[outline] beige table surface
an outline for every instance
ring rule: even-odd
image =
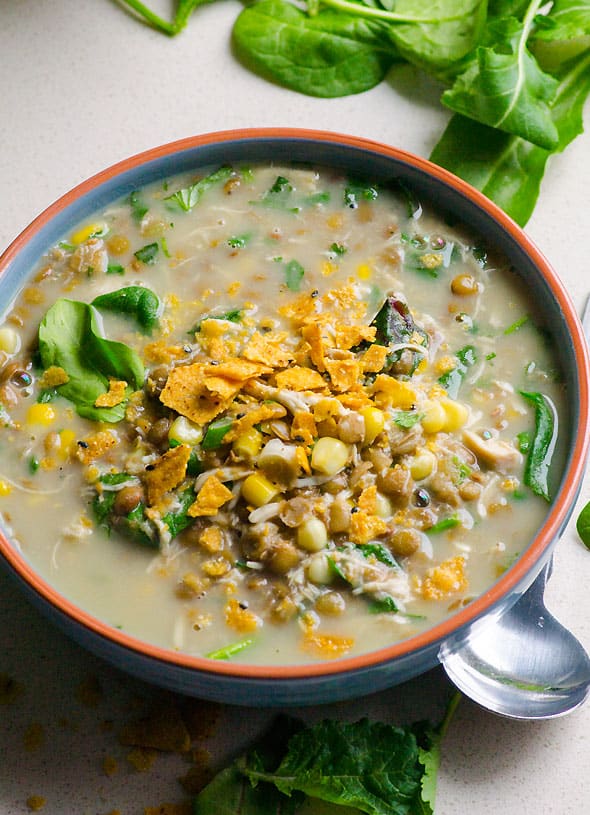
[[[231,55],[230,30],[241,4],[228,0],[200,8],[183,35],[173,41],[140,25],[109,0],[0,0],[0,251],[47,205],[89,175],[127,156],[155,145],[197,133],[246,126],[293,126],[319,128],[369,137],[428,156],[448,117],[438,104],[439,88],[409,68],[396,69],[380,86],[364,95],[333,100],[310,99],[272,85],[246,71]],[[17,703],[0,707],[0,815],[27,813],[26,798],[34,793],[46,797],[46,814],[102,815],[117,809],[124,815],[141,815],[144,806],[181,799],[177,778],[187,767],[174,756],[160,758],[148,774],[131,770],[113,731],[150,689],[101,663],[49,626],[0,572],[0,672],[14,676],[25,688]],[[445,740],[436,815],[564,815],[590,812],[590,703],[570,717],[543,723],[517,722],[498,718],[464,701]],[[584,135],[552,162],[528,232],[553,262],[580,310],[590,285],[590,135]],[[552,610],[590,647],[590,553],[579,543],[571,522],[558,548],[547,600]],[[337,715],[352,719],[368,714],[392,722],[405,722],[438,712],[449,687],[439,670],[372,698],[306,712],[308,718]],[[210,747],[217,762],[259,729],[272,713],[247,709],[226,709]],[[79,692],[90,676],[102,686],[98,699]],[[117,758],[118,772],[108,779],[101,768],[105,754]],[[590,498],[588,478],[577,508]]]

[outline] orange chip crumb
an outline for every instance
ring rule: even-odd
[[[358,511],[351,514],[350,533],[350,537],[353,542],[360,545],[364,545],[374,538],[384,534],[387,530],[387,525],[384,520],[375,515],[369,514],[366,510],[360,509]]]
[[[118,770],[118,765],[116,759],[109,755],[104,757],[102,764],[103,771],[106,776],[109,777],[113,776]]]
[[[182,444],[170,449],[157,460],[146,468],[145,481],[147,493],[147,502],[149,506],[153,506],[162,498],[164,494],[178,486],[185,478],[187,466],[191,451],[190,446]]]
[[[296,441],[308,447],[312,446],[314,440],[317,435],[317,425],[313,414],[304,410],[295,411],[291,427],[291,438]]]
[[[171,371],[165,386],[160,395],[160,399],[164,405],[187,417],[197,424],[206,424],[229,406],[229,401],[213,394],[205,385],[205,378],[204,371],[208,367],[201,363],[195,363],[187,366],[178,366]]]
[[[227,502],[233,497],[233,493],[215,476],[211,475],[206,480],[200,490],[195,501],[188,509],[188,516],[193,517],[216,515],[220,507]]]
[[[69,376],[63,368],[59,366],[49,366],[44,372],[39,383],[40,387],[45,388],[52,388],[67,383],[69,380]]]
[[[465,590],[469,584],[465,575],[465,559],[459,556],[444,561],[437,566],[429,570],[422,583],[421,592],[425,599],[432,600],[439,600],[446,596]]]
[[[100,431],[96,433],[86,437],[80,442],[78,442],[78,448],[76,452],[77,458],[84,464],[88,464],[104,455],[109,450],[117,445],[117,439],[115,435],[109,431]]]
[[[341,657],[349,653],[354,644],[354,639],[337,635],[319,634],[312,631],[307,631],[303,640],[303,646],[304,650],[319,658],[330,659]]]
[[[377,372],[383,369],[387,358],[388,350],[384,345],[373,344],[363,354],[361,361],[362,368],[364,372]]]
[[[44,807],[46,803],[46,799],[44,796],[36,795],[32,795],[27,798],[26,803],[29,810],[32,811],[39,811]]]
[[[393,377],[386,374],[381,374],[377,376],[373,385],[373,391],[376,403],[380,406],[385,405],[400,408],[406,410],[411,409],[417,398],[415,390],[404,382],[398,380]]]
[[[146,772],[152,768],[157,756],[157,752],[150,748],[137,747],[129,752],[127,755],[127,760],[137,772]]]
[[[287,334],[278,334],[262,336],[259,332],[255,332],[248,341],[242,352],[242,357],[247,360],[253,362],[263,363],[274,368],[279,368],[286,367],[293,358],[293,354],[282,344]]]
[[[314,322],[303,328],[301,332],[302,336],[309,345],[310,356],[313,363],[317,369],[322,373],[325,369],[325,344],[323,334],[322,327],[318,322]]]
[[[147,344],[144,349],[144,357],[147,361],[159,364],[166,364],[178,359],[181,359],[186,356],[186,352],[183,346],[179,345],[169,346],[162,340]]]
[[[239,632],[244,633],[255,631],[262,623],[261,619],[251,611],[246,608],[243,608],[235,598],[230,598],[227,603],[224,611],[226,624],[233,629]]]
[[[357,502],[358,508],[373,516],[376,512],[377,502],[377,489],[376,485],[372,485],[365,488],[359,497]]]
[[[290,303],[283,306],[278,309],[279,313],[297,325],[302,325],[309,321],[312,317],[316,315],[318,309],[317,304],[317,298],[313,298],[310,293],[304,293]]]
[[[210,553],[218,553],[223,547],[223,536],[221,531],[218,527],[210,526],[203,531],[199,537],[199,545]]]
[[[128,383],[122,380],[118,380],[110,379],[108,391],[98,396],[94,404],[97,407],[114,407],[122,403],[126,398],[126,391]]]
[[[349,325],[339,324],[336,328],[336,334],[335,347],[342,350],[347,350],[358,345],[363,341],[367,341],[371,342],[375,339],[376,331],[376,327],[367,325]]]
[[[262,422],[280,418],[286,415],[287,412],[285,407],[277,402],[268,402],[248,411],[243,417],[236,422],[225,436],[224,441],[231,442],[256,425]]]
[[[330,376],[333,387],[340,392],[346,392],[355,386],[360,376],[361,370],[359,361],[349,359],[347,360],[327,360],[325,364]]]
[[[319,372],[313,369],[298,366],[294,366],[276,374],[276,379],[277,387],[298,391],[325,389],[326,383]]]
[[[319,423],[340,415],[342,412],[342,405],[338,399],[331,397],[327,397],[327,398],[319,400],[312,408],[314,418],[317,423]]]

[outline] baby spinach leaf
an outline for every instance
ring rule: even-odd
[[[194,488],[190,487],[181,492],[178,498],[178,506],[163,516],[162,520],[168,527],[171,537],[174,538],[182,531],[194,521],[188,514],[188,510],[195,500]]]
[[[483,192],[523,227],[532,214],[538,196],[547,161],[552,153],[521,138],[478,123],[459,115],[454,115],[430,157],[432,161],[446,168]],[[559,143],[554,152],[562,152],[583,130],[583,107],[590,90],[590,51],[582,56],[569,61],[555,74],[559,82],[551,107],[551,113],[559,134]]]
[[[157,242],[153,242],[142,247],[135,252],[134,255],[139,261],[148,265],[154,265],[159,250],[159,246]]]
[[[73,402],[79,415],[96,421],[117,422],[125,416],[125,402],[111,408],[97,408],[94,403],[99,396],[107,392],[110,377],[126,381],[131,391],[141,388],[145,374],[143,365],[136,352],[122,343],[106,339],[101,333],[99,312],[92,305],[60,298],[46,313],[39,327],[38,335],[40,360],[45,369],[51,366],[58,366],[65,370],[70,380],[56,389],[60,395]]]
[[[142,220],[144,216],[148,211],[148,207],[143,200],[140,191],[136,190],[130,193],[129,198],[129,204],[131,208],[131,212],[134,219],[138,221]]]
[[[262,75],[296,91],[317,97],[338,97],[368,90],[380,82],[397,56],[386,25],[379,21],[366,20],[340,12],[323,11],[314,16],[310,16],[285,0],[261,0],[240,12],[233,29],[233,37],[238,55],[248,66]]]
[[[111,311],[132,316],[147,334],[158,324],[158,315],[160,307],[160,302],[157,296],[152,290],[142,286],[129,286],[98,296],[92,301],[92,305],[102,310]]]
[[[590,550],[590,501],[583,508],[578,517],[576,523],[576,528],[580,538],[586,547]]]
[[[550,492],[548,483],[549,471],[557,439],[557,415],[554,407],[548,397],[541,393],[520,391],[520,395],[534,406],[535,412],[535,430],[528,449],[524,475],[524,483],[535,493],[547,501],[551,500]]]
[[[457,363],[454,368],[440,376],[438,381],[452,399],[457,398],[461,385],[469,367],[473,366],[477,362],[476,350],[474,346],[468,345],[456,352]]]
[[[301,283],[305,273],[304,267],[296,260],[291,260],[285,267],[285,280],[288,290],[296,292],[300,291]]]
[[[178,190],[164,199],[177,207],[186,212],[192,210],[200,201],[203,195],[211,188],[226,181],[233,173],[233,169],[227,165],[222,167],[189,186]]]
[[[394,599],[390,595],[382,598],[373,600],[369,605],[369,613],[374,614],[393,613],[397,613],[399,609]]]
[[[541,70],[535,58],[526,47],[533,21],[533,12],[539,8],[540,0],[530,6],[523,22],[510,17],[491,20],[488,25],[484,44],[478,47],[464,72],[457,78],[452,88],[443,93],[441,101],[449,108],[482,123],[521,137],[548,150],[554,149],[558,145],[559,135],[551,114],[550,105],[558,86],[558,80]]]
[[[535,20],[538,27],[534,35],[535,39],[548,41],[559,40],[573,40],[590,35],[590,0],[555,0],[548,15],[539,15]]]

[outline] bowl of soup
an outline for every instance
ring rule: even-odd
[[[183,693],[239,704],[308,704],[357,696],[399,683],[436,665],[442,648],[455,649],[519,598],[546,564],[571,511],[583,470],[588,434],[588,359],[580,326],[568,295],[542,254],[510,219],[476,190],[425,160],[386,145],[331,133],[280,129],[218,132],[159,147],[110,167],[65,195],[25,229],[0,260],[3,313],[0,326],[0,500],[2,561],[35,605],[82,645],[137,676]]]

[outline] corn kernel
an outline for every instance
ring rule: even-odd
[[[317,585],[325,585],[330,583],[334,580],[334,575],[328,557],[322,553],[317,553],[308,563],[306,571],[309,580]]]
[[[119,235],[112,235],[107,242],[107,248],[110,254],[114,256],[122,255],[130,249],[130,241],[125,236]]]
[[[310,518],[302,523],[297,530],[297,542],[299,546],[307,551],[313,552],[317,552],[323,549],[327,545],[328,539],[327,530],[325,525],[319,518]]]
[[[456,358],[452,356],[447,355],[438,359],[435,364],[435,369],[438,374],[444,374],[449,372],[455,368],[457,364]]]
[[[80,228],[70,236],[70,242],[74,245],[78,245],[83,243],[93,236],[103,236],[108,230],[108,228],[104,222],[92,223]]]
[[[364,441],[369,444],[373,442],[378,435],[383,431],[385,424],[385,419],[383,411],[375,407],[366,407],[360,411],[365,423],[365,437]]]
[[[378,517],[382,518],[386,518],[391,517],[393,511],[392,504],[388,497],[377,491],[376,498],[375,513]]]
[[[442,399],[441,404],[446,416],[445,424],[443,429],[448,432],[452,432],[457,430],[461,427],[465,425],[469,417],[469,410],[466,405],[451,399]]]
[[[0,330],[0,350],[10,355],[16,354],[20,347],[20,337],[16,331],[8,327],[2,327]]]
[[[351,447],[338,439],[328,436],[320,437],[312,450],[311,463],[312,469],[326,475],[333,475],[345,466],[349,459]]]
[[[321,265],[321,274],[326,277],[332,275],[338,268],[336,264],[328,260],[324,260]]]
[[[203,428],[199,425],[195,423],[183,416],[178,416],[172,423],[169,429],[168,436],[169,440],[181,444],[185,444],[192,447],[200,443],[203,438]]]
[[[372,270],[368,263],[361,263],[357,268],[356,272],[359,279],[365,281],[370,279],[372,275]]]
[[[343,214],[339,213],[334,213],[329,215],[326,221],[327,226],[331,229],[336,229],[341,228],[344,222]]]
[[[1,497],[9,495],[12,491],[12,487],[10,483],[3,479],[0,479],[0,495]]]
[[[429,450],[425,448],[421,448],[410,460],[408,465],[412,476],[415,481],[419,481],[422,480],[430,475],[435,467],[436,459],[435,455]]]
[[[67,429],[59,432],[60,445],[59,450],[59,456],[65,461],[75,449],[76,435],[74,431]]]
[[[232,445],[232,449],[236,455],[247,460],[253,459],[261,450],[263,438],[262,434],[254,427],[253,427],[243,433],[235,439]]]
[[[265,505],[278,495],[281,490],[261,473],[255,473],[248,476],[242,484],[241,492],[243,497],[247,503],[257,507]]]
[[[56,418],[57,414],[53,406],[49,404],[35,403],[28,408],[27,415],[27,422],[30,424],[37,424],[47,426],[51,424]]]
[[[447,415],[440,401],[428,400],[421,406],[421,412],[424,414],[421,422],[423,430],[427,433],[436,433],[443,429],[447,420]]]

